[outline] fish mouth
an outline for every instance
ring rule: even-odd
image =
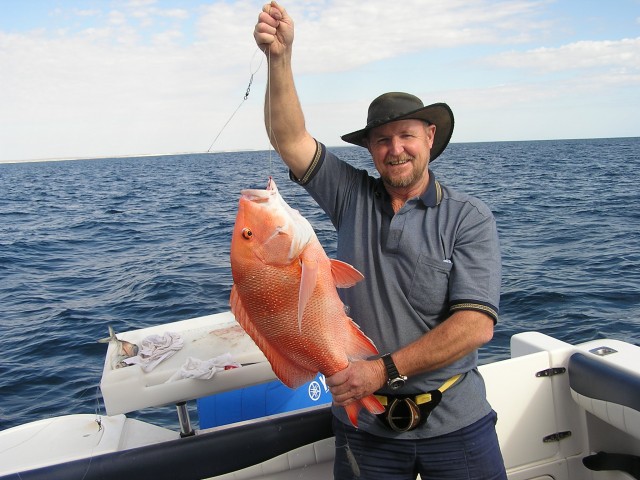
[[[278,194],[278,190],[275,182],[271,176],[268,179],[268,181],[266,189],[245,189],[241,190],[241,196],[247,200],[259,203],[268,202],[270,198],[271,198]]]
[[[257,203],[263,203],[268,202],[273,195],[273,191],[254,189],[246,189],[241,191],[241,197],[246,200]]]

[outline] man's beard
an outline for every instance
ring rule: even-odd
[[[423,173],[416,168],[415,163],[412,163],[412,169],[410,175],[404,175],[401,177],[396,176],[392,177],[388,175],[380,175],[385,185],[387,185],[393,188],[405,188],[410,186],[419,181]],[[414,162],[414,157],[404,155],[399,157],[395,157],[391,160],[407,161]]]

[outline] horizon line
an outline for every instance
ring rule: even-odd
[[[162,153],[118,154],[116,155],[91,156],[58,157],[8,160],[0,159],[0,164],[34,163],[66,161],[94,160],[130,158],[155,157],[175,156],[198,155],[249,152],[267,152],[272,149],[248,149],[236,149],[205,151],[189,151]],[[565,141],[586,140],[597,140],[633,138],[640,138],[640,136],[595,137],[576,138],[537,139],[519,140],[503,140],[463,141],[451,142],[450,145],[461,144],[504,143],[531,142]],[[345,143],[342,145],[327,146],[328,149],[341,148],[365,148]]]

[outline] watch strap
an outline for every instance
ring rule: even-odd
[[[401,377],[393,360],[390,354],[386,354],[381,357],[384,363],[388,378],[388,380],[392,380]]]

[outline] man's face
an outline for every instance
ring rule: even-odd
[[[413,119],[395,121],[372,129],[369,133],[369,150],[372,156],[374,163],[384,182],[387,186],[398,189],[410,189],[418,185],[428,177],[427,168],[429,161],[435,133],[435,125],[429,125],[424,121]]]

